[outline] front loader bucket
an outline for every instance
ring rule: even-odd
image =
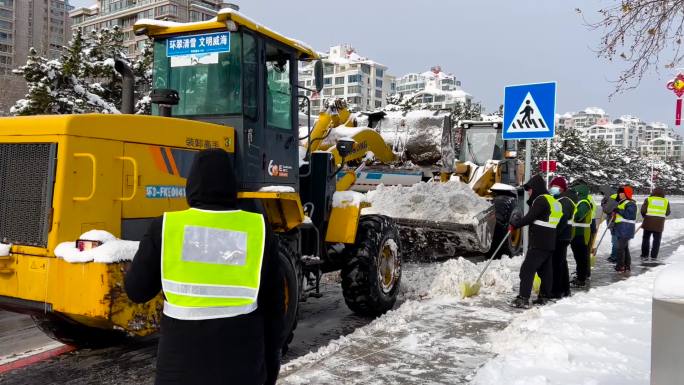
[[[419,262],[426,262],[445,259],[453,257],[487,253],[490,248],[496,222],[494,207],[492,206],[476,215],[472,223],[439,222],[404,218],[394,218],[395,222],[399,226],[404,259]]]

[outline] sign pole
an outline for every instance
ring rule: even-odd
[[[550,179],[550,139],[545,143],[547,143],[546,148],[547,152],[546,161],[546,181],[547,189]]]
[[[525,157],[524,180],[527,181],[531,178],[531,156],[532,148],[530,140],[525,140]],[[528,238],[528,230],[529,226],[525,226],[523,230],[523,252],[525,256],[528,249],[529,236]],[[528,205],[525,203],[530,199],[529,194],[525,190],[524,195],[523,211],[525,215],[528,213],[529,209]]]

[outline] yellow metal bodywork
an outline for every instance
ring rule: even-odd
[[[289,193],[273,192],[240,192],[237,196],[242,199],[258,199],[263,203],[266,213],[267,218],[274,231],[279,232],[285,232],[295,228],[301,224],[304,220],[304,214],[299,194],[293,192]]]
[[[302,43],[294,39],[289,38],[274,31],[246,17],[242,14],[231,9],[225,9],[220,11],[216,17],[210,20],[199,22],[190,23],[162,22],[147,19],[137,22],[134,26],[135,33],[144,33],[150,37],[176,35],[194,32],[203,32],[215,30],[228,30],[227,22],[231,21],[246,28],[275,40],[295,49],[301,58],[306,58],[317,59],[318,55],[314,50]]]
[[[133,334],[145,335],[157,330],[160,298],[143,305],[132,304],[123,291],[123,276],[127,263],[68,263],[54,256],[55,247],[62,242],[74,241],[84,232],[94,229],[105,230],[120,238],[122,234],[122,225],[125,221],[158,216],[165,211],[183,210],[188,206],[183,196],[150,199],[147,189],[157,186],[174,186],[178,189],[184,189],[189,156],[202,148],[215,147],[234,153],[234,128],[195,121],[147,116],[88,114],[84,115],[40,116],[4,118],[0,121],[0,143],[57,143],[57,154],[51,216],[46,247],[12,245],[10,256],[0,258],[0,295],[40,303],[83,324],[104,328],[120,328]]]
[[[353,244],[355,243],[359,220],[361,215],[361,209],[371,206],[367,203],[363,202],[359,205],[350,204],[345,206],[332,208],[328,227],[325,239],[326,242],[331,243],[338,243]]]

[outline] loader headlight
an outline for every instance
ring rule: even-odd
[[[354,148],[355,140],[354,140],[350,138],[343,138],[337,141],[336,148],[341,157],[344,158],[346,157],[353,152]]]
[[[517,156],[517,151],[506,150],[504,154],[504,157],[508,159],[516,158]]]

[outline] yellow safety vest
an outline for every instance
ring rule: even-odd
[[[162,236],[162,259],[161,268],[162,287],[165,298],[163,313],[169,317],[186,320],[200,320],[232,317],[253,312],[257,307],[257,302],[266,236],[264,217],[260,214],[237,210],[233,211],[211,211],[192,208],[184,211],[165,213]]]
[[[589,211],[584,219],[580,222],[572,222],[575,227],[589,228],[591,224],[592,218],[592,214],[594,207],[593,203],[587,198],[579,201],[575,207],[575,209],[573,213],[573,220],[578,208],[580,203],[585,202],[589,205]]]
[[[618,213],[616,213],[615,222],[616,224],[621,223],[628,223],[635,224],[637,220],[629,220],[624,218]],[[623,210],[626,208],[627,203],[631,202],[632,201],[628,199],[624,199],[617,207],[618,209]]]
[[[665,218],[666,216],[667,210],[669,203],[667,199],[653,196],[649,196],[647,199],[647,210],[646,215],[649,216],[660,217]]]
[[[550,209],[550,213],[548,221],[536,220],[532,223],[541,226],[555,229],[559,223],[563,215],[562,209],[562,205],[552,196],[548,194],[545,194],[540,196],[545,198],[549,204]]]
[[[597,206],[595,203],[595,201],[592,195],[588,195],[587,199],[588,199],[591,204],[592,208],[592,213],[591,218],[592,220],[598,218],[599,216],[598,204]]]

